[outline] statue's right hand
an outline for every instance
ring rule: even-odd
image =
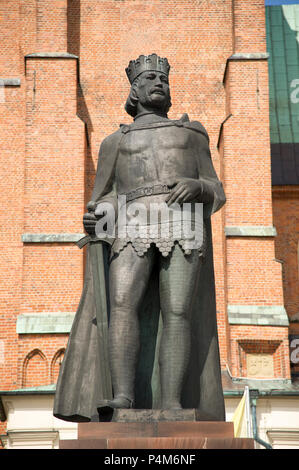
[[[98,220],[98,219],[95,215],[96,204],[94,201],[90,201],[87,205],[88,212],[84,214],[83,219],[83,224],[86,232],[90,235],[95,235],[95,227]]]

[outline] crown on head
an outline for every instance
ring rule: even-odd
[[[141,55],[135,60],[131,60],[128,66],[125,70],[131,85],[139,75],[145,71],[155,71],[163,73],[168,76],[170,68],[167,58],[161,58],[156,54],[152,54],[147,56]]]

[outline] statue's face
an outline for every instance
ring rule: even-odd
[[[145,107],[164,109],[167,102],[169,102],[170,94],[168,78],[164,73],[153,71],[146,71],[141,74],[139,80],[137,90],[136,90],[138,98],[141,104]]]

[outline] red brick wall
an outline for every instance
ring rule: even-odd
[[[3,78],[19,76],[20,69],[22,62],[22,58],[19,52],[20,36],[21,32],[20,23],[20,12],[19,10],[20,6],[18,1],[8,0],[4,2],[1,2],[0,9],[0,38],[2,46],[1,47],[0,64],[1,78]]]
[[[273,210],[274,224],[277,231],[277,235],[275,245],[275,252],[276,258],[282,262],[283,282],[284,304],[290,320],[290,334],[299,334],[299,250],[299,186],[275,186],[273,189]]]
[[[19,313],[22,294],[22,282],[23,246],[21,240],[21,236],[23,232],[24,206],[24,166],[25,144],[25,96],[24,77],[22,73],[22,59],[19,52],[20,34],[20,18],[18,2],[8,1],[0,3],[0,28],[1,40],[0,79],[21,78],[21,87],[6,87],[0,86],[0,126],[1,130],[0,135],[1,148],[0,157],[1,170],[0,187],[1,198],[0,213],[1,246],[0,255],[0,329],[1,352],[4,350],[4,357],[0,357],[0,388],[14,388],[17,384],[17,349],[16,318]]]
[[[55,2],[51,2],[48,0],[38,0],[36,4],[37,24],[36,32],[38,47],[40,51],[49,52],[51,51],[56,52],[66,52],[67,44],[67,0],[55,0]]]
[[[264,7],[265,2],[260,0],[240,0],[236,0],[232,2],[233,16],[233,24],[234,52],[241,52],[246,53],[251,52],[266,52],[265,12]]]
[[[248,60],[244,56],[240,59],[228,61],[224,82],[226,94],[226,113],[231,116],[224,124],[222,137],[224,182],[227,198],[225,210],[225,226],[273,226],[269,122],[268,64],[266,60],[258,58]],[[226,240],[226,257],[225,274],[228,304],[270,306],[283,305],[283,298],[281,266],[275,259],[274,237],[233,236]],[[247,2],[243,0],[236,0],[233,4],[233,54],[262,53],[266,51],[264,1]],[[231,362],[228,361],[234,376],[242,376],[246,373],[239,355],[239,341],[245,337],[254,337],[253,346],[258,354],[264,341],[282,341],[284,345],[281,368],[275,365],[275,376],[290,377],[288,345],[288,328],[247,325],[230,325],[229,330]]]

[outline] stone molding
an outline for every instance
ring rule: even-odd
[[[20,314],[17,318],[16,326],[16,330],[17,334],[35,334],[58,333],[69,333],[74,319],[75,313],[71,312],[42,312],[32,314],[28,313]]]
[[[269,306],[265,305],[239,305],[229,304],[227,308],[229,324],[250,325],[282,326],[289,326],[289,320],[284,306],[276,305]]]
[[[41,58],[68,59],[78,59],[78,56],[65,52],[40,52],[36,53],[33,53],[25,55],[25,59],[36,58]]]
[[[225,83],[226,75],[227,70],[229,62],[234,61],[249,61],[264,60],[268,60],[269,56],[269,53],[265,52],[256,52],[252,53],[235,53],[231,55],[231,56],[227,58],[223,76],[223,83]]]
[[[258,225],[254,226],[226,226],[225,229],[225,235],[228,237],[275,237],[277,234],[276,230],[274,226],[265,226]]]
[[[73,54],[66,52],[39,52],[37,53],[33,53],[25,55],[25,74],[26,72],[26,61],[29,59],[75,59],[77,62],[77,83],[80,84],[80,73],[79,66],[80,64],[79,57]]]
[[[22,242],[25,243],[70,243],[74,242],[75,243],[87,235],[83,233],[47,233],[24,233],[22,236]]]
[[[1,436],[2,443],[6,449],[10,449],[31,448],[39,448],[50,449],[58,447],[59,438],[59,434],[58,430],[45,430],[29,431],[23,430],[25,431],[8,431],[6,435]]]
[[[0,86],[9,87],[17,87],[21,86],[21,82],[20,78],[0,78]]]
[[[257,52],[253,53],[235,53],[230,56],[227,60],[229,61],[234,60],[267,60],[269,57],[269,53],[267,52]]]
[[[299,429],[285,429],[282,427],[279,429],[271,429],[266,431],[269,440],[273,448],[299,448]]]

